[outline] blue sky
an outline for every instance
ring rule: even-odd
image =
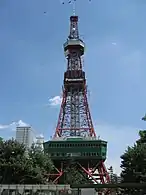
[[[146,12],[146,0],[94,0],[90,3],[86,0],[77,0],[76,11],[80,19],[79,27],[80,33],[86,44],[85,62],[84,66],[86,73],[88,84],[88,90],[90,93],[89,100],[92,116],[97,134],[102,138],[108,141],[108,165],[112,164],[117,172],[119,171],[120,156],[128,145],[132,145],[137,137],[138,129],[145,128],[146,124],[140,120],[146,111],[146,92],[145,87],[146,79],[145,75],[146,71],[146,59],[145,55],[146,49],[146,28],[145,24]],[[13,121],[21,120],[32,125],[35,130],[39,133],[44,133],[46,141],[53,134],[57,122],[59,110],[59,106],[53,106],[49,105],[49,99],[61,95],[61,87],[63,83],[63,73],[66,67],[66,63],[62,46],[68,36],[69,30],[69,18],[72,13],[72,7],[67,4],[62,5],[60,0],[1,0],[0,3],[0,117],[0,135],[6,138],[13,136],[16,133],[9,128],[3,128],[3,125],[9,125]]]

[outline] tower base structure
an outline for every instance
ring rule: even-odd
[[[108,173],[104,164],[105,159],[106,161],[107,142],[102,140],[98,140],[94,138],[88,137],[90,138],[74,137],[63,138],[59,137],[61,138],[55,138],[52,140],[44,143],[44,151],[49,155],[52,160],[54,164],[54,172],[50,174],[49,175],[49,180],[56,184],[72,184],[72,182],[77,182],[72,180],[76,179],[71,177],[69,174],[72,174],[70,170],[73,170],[74,174],[79,174],[84,177],[85,180],[80,180],[80,178],[76,178],[81,182],[86,183],[93,183],[97,184],[99,183],[103,184],[108,183],[110,182],[110,178]]]

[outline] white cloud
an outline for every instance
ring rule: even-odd
[[[24,127],[31,126],[25,123],[21,120],[18,120],[20,121],[9,123],[11,124],[5,124],[7,125],[0,124],[0,130],[8,129],[11,130],[15,130],[16,128],[16,127],[20,126],[18,127],[22,127],[26,126]]]
[[[43,140],[44,136],[43,134],[40,134],[35,137],[42,138]]]
[[[0,124],[0,129],[5,129],[9,128],[9,125],[4,125]]]
[[[8,129],[12,129],[12,127],[16,125],[16,122],[11,122],[13,123],[2,125],[4,124],[0,124],[0,128],[1,130]]]
[[[17,123],[16,121],[16,126],[23,127],[27,127],[31,125],[27,124],[21,120],[20,119]]]
[[[100,135],[100,138],[106,141],[108,141],[107,159],[105,163],[107,167],[113,166],[114,172],[118,174],[120,174],[121,171],[120,166],[121,161],[120,157],[124,152],[128,146],[132,146],[134,143],[138,138],[138,132],[140,128],[130,127],[126,126],[122,126],[107,124],[103,122],[100,122],[95,125],[95,130],[96,128],[97,135]]]
[[[116,42],[112,42],[112,45],[116,46],[118,44]]]
[[[63,97],[57,96],[54,97],[49,99],[49,105],[52,106],[57,106],[61,104],[62,98]]]

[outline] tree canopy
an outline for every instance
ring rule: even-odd
[[[139,133],[140,139],[136,141],[136,142],[133,147],[128,147],[128,148],[125,152],[121,157],[121,166],[122,170],[121,175],[123,183],[124,182],[137,182],[146,181],[146,130],[142,130],[144,131],[139,131]]]
[[[25,147],[14,140],[10,140],[6,141],[1,140],[0,143],[0,183],[3,184],[42,184],[47,182],[47,172],[52,171],[50,170],[54,167],[50,159],[47,155],[40,151],[36,151],[33,147],[27,154]]]
[[[93,182],[90,180],[89,179],[86,173],[85,173],[80,169],[79,169],[77,164],[72,162],[73,163],[70,163],[69,167],[66,168],[63,179],[63,183],[70,184],[88,184]]]
[[[40,150],[39,150],[32,145],[31,149],[27,150],[26,149],[23,145],[14,140],[9,140],[5,141],[2,139],[0,139],[0,183],[3,184],[46,184],[50,182],[51,182],[51,178],[49,177],[49,173],[53,173],[55,168],[53,164],[53,163],[48,155]],[[80,173],[78,170],[77,165],[71,163],[69,167],[65,170],[65,172],[61,178],[61,183],[75,184],[84,183],[91,183],[88,178],[86,174],[85,174],[81,171]]]

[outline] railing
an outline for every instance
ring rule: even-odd
[[[70,185],[0,185],[0,195],[68,195],[66,194],[74,195],[79,195],[78,190],[74,189],[72,190],[70,187]]]
[[[72,188],[93,188],[97,189],[106,188],[123,188],[121,189],[127,188],[131,189],[133,188],[146,189],[146,183],[119,183],[115,184],[76,184],[69,186]]]

